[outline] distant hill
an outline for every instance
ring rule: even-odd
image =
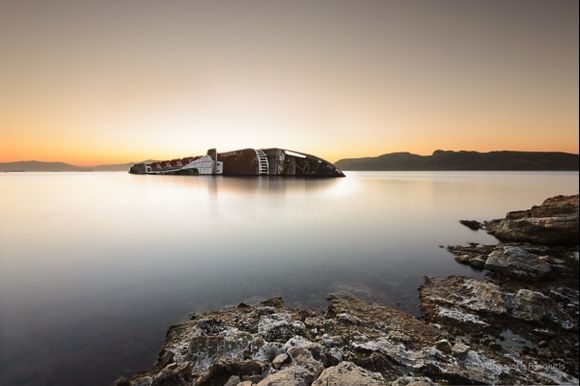
[[[73,171],[82,171],[86,170],[85,168],[61,162],[46,162],[31,160],[33,161],[20,161],[14,162],[0,163],[0,172],[22,172],[26,171],[39,172],[50,172]]]
[[[579,171],[579,155],[559,152],[531,152],[509,151],[496,151],[484,153],[472,151],[449,151],[437,150],[430,156],[422,156],[406,152],[390,153],[375,157],[342,159],[334,163],[338,168],[344,170],[373,171],[390,170],[394,171],[465,170],[501,170],[506,171],[510,170],[547,171]]]
[[[49,172],[92,171],[121,171],[126,172],[134,163],[99,165],[92,167],[83,167],[60,162],[50,162],[36,161],[23,161],[0,163],[0,172]],[[145,162],[153,162],[152,160],[142,161]]]

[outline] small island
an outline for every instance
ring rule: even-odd
[[[578,282],[579,255],[578,251],[579,217],[578,195],[552,197],[532,209],[509,212],[504,219],[488,221],[475,228],[473,220],[467,223],[474,230],[482,228],[500,240],[496,245],[447,246],[458,262],[486,272],[482,279],[459,276],[443,278],[426,277],[419,291],[423,316],[417,317],[388,306],[368,302],[346,294],[331,294],[327,311],[288,308],[281,298],[273,298],[254,305],[241,303],[236,307],[191,316],[188,320],[169,328],[165,342],[153,367],[129,379],[117,379],[116,386],[207,385],[247,386],[302,385],[407,385],[420,386],[440,384],[578,384],[578,319],[579,305]]]

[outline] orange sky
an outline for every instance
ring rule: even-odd
[[[399,150],[429,155],[435,149],[461,150],[529,150],[578,152],[578,2],[570,0],[422,1],[218,1],[196,3],[191,1],[37,1],[0,2],[0,162],[33,159],[86,165],[169,158],[201,153],[211,146],[223,151],[243,147],[284,147],[316,154],[332,161],[345,157],[376,155]]]

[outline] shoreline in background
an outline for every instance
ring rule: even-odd
[[[335,164],[338,168],[348,171],[475,171],[479,170],[484,171],[579,171],[579,154],[556,152],[497,151],[487,152],[463,151],[451,151],[435,150],[431,156],[418,155],[406,152],[390,153],[375,157],[352,158],[339,160]]]
[[[390,153],[375,157],[367,157],[342,159],[335,162],[336,167],[345,171],[578,171],[580,163],[578,154],[559,152],[496,151],[484,153],[472,151],[447,151],[437,150],[430,156],[423,156],[405,152]],[[87,167],[78,166],[62,162],[48,162],[32,160],[30,161],[0,162],[0,172],[49,172],[82,171],[86,172],[97,171],[128,171],[132,165],[139,163],[148,163],[155,162],[155,160],[115,164],[106,164]]]

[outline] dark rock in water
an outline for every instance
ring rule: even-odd
[[[455,255],[455,259],[458,263],[469,265],[473,268],[478,270],[482,270],[484,268],[488,255],[494,250],[495,246],[489,245],[471,244],[468,246],[450,246],[446,248]]]
[[[460,220],[459,222],[463,225],[467,227],[472,230],[476,231],[483,228],[482,223],[479,222],[474,220]]]
[[[542,205],[533,207],[529,210],[525,210],[509,212],[503,220],[499,224],[494,231],[494,235],[501,241],[527,242],[551,245],[578,245],[579,229],[579,195],[572,196],[558,196],[547,199]]]
[[[551,269],[547,256],[539,256],[528,251],[520,247],[516,246],[504,245],[506,246],[498,246],[488,257],[485,262],[485,269],[495,272],[501,275],[509,275],[521,278],[537,279],[545,276],[550,273]]]

